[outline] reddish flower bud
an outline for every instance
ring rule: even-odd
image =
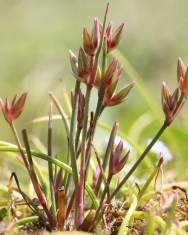
[[[184,79],[186,71],[186,70],[185,66],[181,58],[178,58],[177,67],[177,78],[179,82],[180,78],[183,78]]]
[[[83,29],[83,46],[86,53],[91,56],[95,55],[97,49],[99,45],[100,39],[99,22],[100,21],[97,18],[94,20],[94,24],[91,36],[86,28]]]
[[[107,100],[107,105],[109,106],[113,106],[121,103],[125,101],[126,100],[129,93],[134,86],[134,82],[131,82],[112,97],[111,99]]]
[[[125,101],[126,100],[129,93],[134,86],[134,82],[131,83],[126,86],[118,92],[115,95],[114,93],[117,85],[118,79],[116,80],[112,83],[110,85],[106,90],[106,92],[103,100],[103,104],[106,106],[114,106],[119,104]]]
[[[123,141],[121,140],[117,146],[113,152],[112,150],[109,166],[109,176],[112,176],[118,173],[122,170],[126,163],[127,162],[130,151],[129,150],[121,160],[121,156],[123,151]]]
[[[181,58],[178,58],[177,67],[177,78],[179,83],[179,87],[181,92],[184,96],[187,96],[188,94],[188,69],[186,70],[185,66]]]
[[[122,24],[116,29],[114,33],[112,31],[112,24],[111,21],[108,25],[107,30],[106,28],[107,44],[107,51],[109,52],[116,48],[118,45],[121,38],[122,32],[124,27],[124,23],[120,23]]]
[[[112,33],[113,35],[112,26],[112,22],[109,22],[108,27],[107,25],[106,31],[107,43],[109,44],[112,40]]]
[[[23,110],[23,109],[27,95],[27,93],[23,93],[18,99],[16,94],[10,103],[6,97],[5,101],[1,100],[0,101],[0,105],[2,109],[4,116],[7,122],[10,124],[16,119],[20,116]]]
[[[90,72],[89,66],[88,59],[83,49],[81,47],[79,51],[78,59],[72,51],[69,51],[70,61],[73,74],[74,75],[76,79],[81,80],[79,81],[83,82],[87,83],[87,79],[89,75],[89,70]]]
[[[182,77],[180,77],[179,82],[179,87],[182,93],[186,96],[188,95],[188,70],[187,68],[184,78]]]
[[[166,83],[164,82],[163,81],[162,87],[162,91],[161,96],[162,94],[162,105],[164,113],[166,118],[166,122],[169,124],[170,124],[174,117],[177,111],[177,107],[179,98],[179,89],[177,88],[171,96],[171,94],[169,89]]]
[[[92,39],[93,47],[96,48],[95,50],[98,48],[100,40],[100,24],[98,19],[96,17],[94,20],[94,26],[92,32]]]
[[[86,80],[89,75],[89,66],[87,57],[83,49],[81,48],[80,47],[78,58],[78,75],[80,78]]]
[[[120,76],[118,72],[118,70],[114,75],[111,81],[111,83],[107,88],[106,87],[105,98],[110,99],[113,95],[115,91],[119,80],[119,76]]]
[[[114,74],[118,68],[117,69],[118,65],[118,61],[115,59],[114,58],[108,66],[104,76],[105,84],[106,86],[109,85],[111,81]]]

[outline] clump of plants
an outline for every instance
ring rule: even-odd
[[[110,135],[104,154],[100,155],[95,145],[94,139],[99,119],[105,110],[114,106],[127,102],[127,96],[134,86],[134,81],[119,89],[118,84],[123,70],[117,59],[111,59],[110,53],[117,48],[124,28],[124,22],[114,30],[111,22],[107,24],[108,3],[102,24],[96,17],[94,21],[93,28],[90,34],[87,28],[83,28],[83,44],[78,51],[77,57],[71,50],[69,54],[72,74],[75,79],[75,87],[70,96],[71,104],[71,114],[69,118],[62,105],[56,96],[51,91],[49,94],[51,101],[48,120],[48,135],[47,154],[35,151],[31,147],[28,131],[24,128],[19,135],[15,125],[15,120],[22,114],[27,95],[26,93],[13,97],[11,101],[6,98],[0,101],[1,107],[4,117],[12,132],[17,146],[4,142],[0,142],[0,151],[18,153],[18,159],[25,166],[37,198],[31,198],[27,192],[23,191],[16,173],[12,173],[8,187],[8,192],[12,195],[15,191],[21,196],[23,204],[27,206],[28,210],[25,217],[21,217],[11,208],[12,221],[5,226],[4,231],[9,231],[16,226],[20,228],[19,233],[27,228],[27,224],[49,232],[58,231],[82,231],[109,234],[170,234],[169,231],[176,230],[177,234],[185,234],[180,225],[183,220],[186,229],[188,216],[186,211],[182,212],[187,206],[187,191],[179,186],[174,186],[166,193],[154,191],[147,195],[147,189],[153,179],[157,177],[163,162],[162,156],[142,187],[133,185],[129,182],[130,178],[166,129],[170,126],[185,103],[188,92],[188,72],[181,59],[178,59],[177,70],[178,85],[176,89],[171,93],[166,83],[162,84],[161,98],[164,115],[164,121],[152,140],[130,168],[125,171],[124,167],[131,156],[129,148],[125,152],[122,139],[117,145],[115,141],[119,125],[116,121],[112,127]],[[67,159],[63,162],[54,157],[52,139],[54,131],[52,127],[53,119],[52,104],[56,107],[62,119],[66,133],[68,149]],[[48,162],[48,179],[44,179],[40,171],[40,167],[36,161],[36,157]],[[90,100],[92,91],[97,90],[96,106],[93,111],[90,107]],[[1,207],[0,214],[0,219],[3,220],[7,213],[6,208]],[[92,158],[95,158],[95,170],[91,166]],[[93,180],[88,177],[92,172]],[[127,193],[126,188],[132,189]],[[161,204],[162,197],[165,203]],[[15,179],[16,186],[12,183]],[[173,193],[178,190],[178,194]],[[0,227],[3,228],[3,222]]]

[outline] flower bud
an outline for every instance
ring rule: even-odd
[[[112,28],[112,22],[109,22],[109,23],[106,29],[107,45],[109,45],[112,40],[112,33],[113,35]]]
[[[113,76],[116,71],[118,65],[118,61],[115,59],[114,58],[108,66],[104,76],[105,84],[107,86],[109,85]]]
[[[134,86],[134,82],[132,82],[126,86],[117,93],[111,97],[112,98],[106,100],[106,105],[109,106],[113,106],[121,103],[125,101],[129,93]]]
[[[83,49],[81,48],[80,47],[78,58],[78,76],[83,79],[86,79],[88,77],[89,73],[89,69],[88,60],[86,55]]]
[[[188,95],[188,70],[187,68],[184,78],[182,77],[180,77],[179,82],[179,87],[182,93],[186,96]]]
[[[112,29],[112,23],[110,22],[106,30],[107,40],[107,49],[108,47],[107,51],[109,52],[116,48],[118,45],[121,38],[122,32],[124,27],[124,23],[121,23],[119,27],[118,27],[113,34]]]
[[[95,50],[98,48],[100,40],[100,33],[99,26],[100,28],[99,23],[99,21],[96,17],[94,20],[94,26],[92,32],[92,38],[93,48],[95,48]]]
[[[75,77],[77,79],[82,82],[83,82],[87,83],[87,79],[89,75],[90,71],[88,60],[87,56],[82,48],[79,49],[78,59],[72,51],[69,51],[70,61],[71,66],[73,74]]]
[[[185,76],[186,69],[184,64],[181,58],[178,58],[177,67],[177,76],[178,82],[182,76],[183,79]]]
[[[118,173],[122,170],[126,163],[127,162],[130,151],[129,150],[121,160],[121,156],[123,151],[123,142],[121,139],[119,143],[117,146],[113,152],[112,150],[109,166],[109,176],[112,176]]]
[[[116,89],[119,79],[119,77],[118,72],[116,72],[113,77],[111,83],[107,88],[106,91],[105,96],[109,98],[108,99],[112,97]]]
[[[18,99],[16,94],[10,103],[6,97],[5,101],[1,100],[0,101],[0,105],[1,107],[6,121],[10,124],[16,119],[20,116],[23,110],[23,109],[27,95],[27,93],[23,93]]]
[[[92,34],[90,35],[86,27],[85,29],[84,27],[83,32],[83,43],[84,51],[90,56],[94,56],[99,45],[100,39],[99,22],[100,21],[96,18],[94,21],[94,25],[93,27]]]
[[[172,95],[171,94],[169,89],[166,83],[164,82],[163,81],[162,88],[162,94],[161,92],[162,98],[162,105],[164,113],[166,118],[166,122],[169,124],[170,124],[174,117],[177,111],[177,107],[179,98],[179,90],[178,88],[174,91]]]

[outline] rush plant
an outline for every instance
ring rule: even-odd
[[[106,205],[111,205],[116,199],[117,195],[119,201],[124,200],[122,189],[141,163],[147,155],[153,146],[163,133],[172,123],[184,104],[188,93],[188,69],[186,69],[181,59],[178,59],[177,68],[177,73],[178,81],[177,88],[171,93],[166,83],[163,81],[161,94],[162,108],[165,115],[163,124],[149,144],[137,159],[129,170],[124,173],[123,168],[131,156],[129,148],[124,152],[122,139],[116,146],[115,140],[119,126],[118,122],[114,122],[104,156],[100,156],[95,146],[94,139],[97,126],[101,115],[108,108],[127,102],[127,96],[134,86],[134,82],[129,83],[119,90],[118,85],[122,72],[121,66],[116,59],[111,59],[110,53],[118,47],[124,27],[124,23],[122,23],[114,30],[111,22],[107,24],[107,16],[109,5],[107,5],[104,17],[102,24],[96,17],[94,20],[93,28],[90,34],[87,28],[83,27],[83,45],[79,48],[77,57],[72,51],[69,52],[72,74],[75,79],[75,88],[70,97],[72,111],[69,119],[57,97],[51,91],[49,95],[51,100],[48,123],[48,133],[47,154],[35,152],[31,148],[27,130],[23,129],[21,132],[22,139],[20,138],[15,125],[15,120],[20,116],[23,111],[27,95],[25,92],[19,97],[16,96],[10,101],[6,98],[0,101],[1,108],[6,121],[9,125],[14,136],[17,147],[12,145],[1,144],[0,151],[15,152],[19,152],[20,158],[27,171],[37,197],[37,203],[25,192],[21,189],[18,178],[13,171],[9,186],[9,190],[13,189],[12,180],[14,178],[17,184],[16,190],[20,193],[24,200],[31,210],[33,215],[50,231],[56,230],[63,231],[74,230],[91,231],[95,231],[97,225],[101,223],[101,219],[105,211]],[[52,142],[52,137],[53,131],[52,125],[53,119],[52,104],[56,107],[63,121],[66,133],[69,153],[67,160],[63,162],[54,157]],[[48,172],[49,179],[47,191],[43,186],[44,182],[37,169],[40,169],[33,157],[41,158],[48,161]],[[150,182],[157,173],[162,163],[161,158],[153,173],[137,196],[139,201]],[[90,105],[91,93],[97,89],[96,106],[95,110],[91,110]],[[95,171],[91,167],[91,162],[93,155],[97,164]],[[93,172],[93,182],[87,178],[90,172]],[[115,188],[112,188],[112,180],[117,178]],[[135,202],[127,213],[127,217],[133,207],[136,210]],[[121,224],[127,226],[127,219]],[[124,231],[123,226],[119,231]],[[47,196],[50,191],[50,197]],[[121,178],[119,175],[121,170]]]

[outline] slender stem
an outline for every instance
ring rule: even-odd
[[[111,132],[110,136],[106,150],[103,161],[103,163],[102,167],[105,172],[107,166],[109,157],[112,149],[113,149],[114,140],[117,132],[118,127],[118,123],[115,123]],[[102,176],[100,173],[99,177],[95,190],[96,195],[98,195],[102,180]]]
[[[92,143],[92,146],[94,150],[97,161],[100,171],[100,175],[101,175],[103,180],[105,184],[105,188],[107,189],[107,198],[111,197],[110,196],[110,193],[109,195],[110,191],[109,186],[110,182],[108,181],[109,177],[108,179],[106,178],[104,170],[101,163],[100,159],[98,155],[98,153],[94,145]]]
[[[10,126],[14,135],[18,148],[23,160],[26,167],[29,172],[29,165],[23,150],[22,149],[21,143],[18,136],[16,129],[13,122],[12,124],[11,122]]]
[[[87,174],[90,159],[91,151],[91,142],[92,142],[94,137],[97,124],[97,122],[103,110],[101,107],[101,106],[100,102],[98,102],[94,117],[92,124],[89,129],[87,135],[86,139],[90,138],[90,142],[89,140],[87,145],[86,152],[86,172]]]
[[[22,132],[23,139],[27,154],[30,164],[30,168],[29,170],[30,176],[34,189],[42,207],[43,207],[44,210],[48,219],[48,221],[51,227],[55,227],[55,223],[54,219],[51,214],[50,210],[48,209],[46,199],[44,194],[42,190],[35,172],[35,170],[33,166],[32,156],[29,143],[26,129],[25,128]]]
[[[137,168],[138,166],[143,160],[148,153],[159,138],[168,126],[166,122],[164,122],[164,123],[153,139],[150,143],[146,148],[144,151],[132,167],[122,180],[116,188],[112,194],[110,198],[111,199],[112,199],[125,183]]]
[[[77,189],[77,200],[78,198],[76,205],[76,216],[75,218],[76,226],[79,227],[83,221],[84,211],[83,205],[84,201],[84,193],[85,175],[85,163],[86,165],[85,158],[86,142],[87,132],[88,116],[89,108],[89,104],[91,91],[91,87],[89,86],[87,86],[85,101],[84,114],[83,124],[82,137],[81,150],[81,154],[80,173],[80,180]]]
[[[85,171],[85,150],[87,134],[87,128],[88,120],[89,104],[91,91],[91,87],[87,86],[85,101],[84,113],[83,128],[82,133],[82,137],[81,154],[81,170],[84,171]]]
[[[76,160],[75,147],[74,139],[75,135],[75,128],[76,114],[78,99],[78,95],[80,88],[80,82],[78,81],[76,81],[75,89],[74,93],[74,97],[72,107],[72,111],[70,127],[69,144],[70,153],[71,157],[71,165],[74,172],[73,176],[75,185],[76,186],[78,182],[78,173]]]
[[[56,215],[56,204],[55,195],[54,182],[53,167],[51,162],[48,162],[49,179],[50,189],[51,198],[52,208],[52,212],[54,219]],[[50,104],[49,118],[48,127],[48,156],[52,157],[52,104]]]
[[[19,181],[17,176],[15,172],[12,172],[9,183],[9,189],[10,187],[10,183],[11,185],[12,178],[14,178],[18,189],[18,191],[21,195],[28,206],[34,213],[37,213],[37,207],[33,205],[32,199],[31,201],[28,196],[23,193],[22,189],[21,189]]]
[[[79,141],[80,136],[81,132],[81,128],[78,127],[77,130],[75,140],[75,152],[77,153]]]
[[[78,98],[80,87],[80,83],[77,79],[75,86],[73,99],[72,106],[72,111],[70,125],[69,143],[69,149],[71,157],[71,165],[73,170],[74,168],[75,173],[73,174],[73,178],[75,186],[76,189],[78,182],[78,174],[76,158],[76,152],[75,137],[75,127],[77,110],[78,102]],[[67,173],[66,173],[64,177],[65,181],[65,190],[66,194],[69,187],[71,177],[70,173],[68,176]],[[77,135],[79,131],[77,129],[77,131],[76,135]],[[78,138],[79,140],[79,135],[78,137],[76,136]]]
[[[107,56],[106,39],[103,39],[103,36],[101,39],[102,41],[101,46],[101,48],[103,44],[102,62],[101,77],[101,81],[99,89],[99,95],[96,109],[93,122],[89,130],[90,140],[88,143],[86,153],[86,177],[87,179],[88,168],[90,160],[91,154],[91,143],[94,137],[96,128],[97,122],[101,114],[104,109],[103,104],[103,100],[104,94],[100,94],[103,93],[104,93],[104,78],[106,67]],[[107,9],[105,15],[104,20],[103,31],[105,27],[106,16],[108,8],[108,4],[107,6]],[[104,35],[104,32],[103,33]],[[98,64],[98,61],[97,62]]]
[[[69,126],[68,117],[64,110],[63,109],[59,101],[55,95],[51,92],[50,91],[49,95],[54,104],[59,112],[62,118],[65,128],[67,136],[68,138],[69,134]]]
[[[76,201],[75,208],[75,224],[77,228],[80,226],[83,221],[84,217],[84,195],[85,175],[85,171],[86,157],[85,159],[86,153],[86,148],[87,130],[88,120],[89,106],[90,98],[91,94],[92,86],[88,84],[86,89],[85,102],[83,120],[82,138],[81,147],[81,153],[80,172],[80,177],[79,182],[76,186],[76,198],[75,203]],[[93,80],[95,76],[95,72],[93,66],[93,56],[91,56],[90,59],[90,82],[93,81]]]
[[[109,5],[109,3],[107,3],[104,17],[103,22],[102,31],[101,35],[100,42],[98,50],[96,54],[96,59],[98,62],[98,58],[103,44],[103,40],[105,29],[106,22],[107,16]]]

